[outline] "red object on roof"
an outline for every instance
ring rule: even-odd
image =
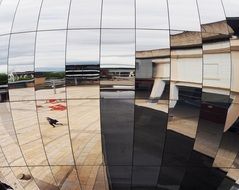
[[[56,103],[56,99],[49,99],[49,103]]]
[[[65,106],[61,104],[55,104],[57,105],[49,106],[49,109],[50,107],[52,111],[62,111],[66,110],[66,106]]]

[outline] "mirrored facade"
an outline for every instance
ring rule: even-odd
[[[233,0],[150,0],[0,0],[0,189],[33,190],[174,190],[239,190],[239,142],[238,138],[239,116],[239,0]]]

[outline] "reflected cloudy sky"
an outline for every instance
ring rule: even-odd
[[[134,28],[135,26],[135,9],[134,0],[104,0],[103,3],[103,8],[102,23],[102,27],[105,28]]]
[[[18,0],[5,0],[1,3],[0,8],[0,34],[3,34],[10,33],[13,19],[14,18],[14,14],[17,6]]]
[[[43,3],[40,16],[38,29],[40,30],[57,29],[66,29],[67,23],[70,0],[59,0],[55,1],[51,0],[44,0]]]
[[[169,27],[168,20],[167,1],[165,0],[155,1],[157,0],[137,0],[136,3],[136,27],[138,28],[142,28],[161,29],[168,29]]]
[[[35,32],[31,33],[29,33],[15,34],[11,36],[10,46],[9,53],[9,64],[8,73],[14,72],[33,71],[34,69],[34,52],[35,36]]]
[[[136,28],[169,29],[167,2],[166,0],[162,0],[158,1],[154,0],[136,0],[136,4],[134,0],[104,0],[101,6],[102,0],[72,0],[71,8],[69,16],[69,28],[99,28],[100,26],[101,10],[103,10],[102,17],[102,28],[134,28],[136,23]],[[170,28],[173,30],[200,31],[198,8],[200,12],[200,17],[202,24],[225,20],[223,8],[220,0],[211,0],[210,3],[206,0],[197,0],[199,7],[197,7],[196,0],[168,0],[170,19]],[[70,4],[70,0],[44,0],[42,5],[39,22],[38,30],[62,29],[66,29]],[[39,12],[42,0],[21,0],[18,7],[12,31],[14,32],[27,31],[32,31],[36,29]],[[0,34],[10,33],[12,23],[17,6],[18,0],[2,0],[0,8]],[[239,0],[223,0],[223,3],[227,17],[238,17],[239,13]],[[136,20],[135,17],[135,10],[136,12]]]
[[[216,22],[220,21],[225,20],[225,16],[223,8],[221,1],[222,0],[210,0],[210,6],[208,0],[198,0],[198,6],[200,14],[201,23],[204,24]]]
[[[5,36],[1,36],[0,39],[0,73],[7,73],[7,61],[8,51],[9,35]]]
[[[67,49],[67,64],[99,64],[99,56],[100,30],[71,30],[68,32]]]
[[[237,0],[223,0],[223,4],[225,9],[226,15],[228,17],[239,17],[239,7],[238,9],[239,5],[239,1]]]
[[[72,0],[71,7],[70,15],[69,20],[69,28],[98,28],[100,27],[101,9],[101,4],[102,0]]]
[[[104,29],[106,30],[102,30],[101,52],[101,58],[100,67],[103,68],[117,68],[115,67],[124,68],[133,68],[135,65],[135,32],[134,30],[130,30]]]
[[[199,31],[201,30],[200,25],[196,0],[168,0],[169,5],[170,21],[170,29],[177,30]]]
[[[136,51],[154,50],[157,49],[164,49],[169,48],[170,44],[169,39],[169,32],[165,30],[137,30],[136,33]]]
[[[65,46],[66,36],[66,32],[65,30],[63,31],[56,31],[38,32],[37,35],[37,41],[36,45],[35,70],[38,71],[53,71],[57,70],[57,71],[61,70],[64,71],[65,69]]]
[[[21,0],[18,7],[15,18],[12,31],[14,32],[29,31],[35,31],[37,26],[38,17],[42,0]]]

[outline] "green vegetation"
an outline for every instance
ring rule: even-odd
[[[3,85],[8,83],[8,75],[4,73],[0,73],[0,85]]]
[[[44,75],[46,78],[47,79],[63,79],[65,77],[65,73],[63,72],[45,72]]]
[[[28,80],[32,80],[33,78],[29,76],[24,76],[26,77],[19,77],[16,81]]]

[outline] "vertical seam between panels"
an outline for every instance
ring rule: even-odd
[[[65,47],[65,92],[66,104],[67,108],[66,113],[68,128],[69,139],[71,148],[72,156],[74,164],[74,166],[72,167],[74,167],[76,172],[76,176],[78,180],[80,189],[83,190],[82,188],[80,179],[77,166],[75,157],[73,148],[72,143],[73,145],[72,141],[71,137],[72,137],[70,128],[69,115],[68,98],[67,93],[67,89],[66,74],[66,70],[67,54],[67,49],[68,45],[67,47],[68,41],[68,33],[69,23],[71,8],[72,4],[72,0],[70,0],[69,9],[68,8],[67,23],[66,30]]]
[[[170,57],[169,74],[169,92],[167,100],[168,100],[168,108],[167,119],[167,123],[164,130],[164,138],[162,154],[161,159],[161,164],[160,164],[158,173],[157,182],[155,188],[155,190],[159,189],[158,188],[158,185],[160,185],[160,176],[163,166],[163,160],[165,152],[165,146],[167,138],[167,131],[169,119],[169,115],[170,101],[170,94],[171,78],[171,37],[170,33],[171,29],[170,24],[170,15],[169,4],[169,0],[165,0],[167,5],[168,21],[168,29],[169,45]]]
[[[98,100],[99,119],[100,131],[101,153],[101,158],[102,162],[100,165],[96,165],[98,166],[97,175],[96,173],[96,178],[97,178],[98,173],[101,167],[102,167],[102,171],[103,175],[105,190],[107,185],[106,183],[105,176],[105,171],[106,167],[104,165],[105,161],[104,161],[103,138],[101,124],[101,111],[100,106],[101,102],[100,93],[100,69],[101,51],[101,30],[102,20],[103,4],[103,0],[101,0],[101,5],[100,10],[101,8],[100,17],[100,26],[99,31],[97,28],[96,31],[99,32],[99,41],[98,45],[99,49],[98,50],[99,52],[98,57],[98,61],[99,77],[98,81],[99,85],[99,89],[98,94],[99,92],[99,97],[93,99]],[[97,180],[95,178],[94,184],[92,190],[94,190],[95,189],[96,181]],[[91,99],[89,98],[85,98],[89,100]]]
[[[131,172],[131,180],[130,189],[132,190],[133,188],[133,181],[134,165],[134,156],[135,140],[135,118],[136,120],[135,113],[136,108],[135,110],[136,96],[136,44],[137,46],[136,41],[136,0],[134,0],[134,70],[135,74],[134,79],[134,98],[133,103],[134,101],[133,108],[134,113],[133,117],[134,121],[133,119],[133,134],[132,138],[133,142],[132,153]]]
[[[232,52],[231,46],[230,33],[229,27],[227,23],[227,18],[225,8],[223,2],[223,0],[220,0],[223,10],[225,18],[225,20],[227,27],[229,42],[230,50],[229,48],[230,52],[230,67],[231,65],[230,72],[230,86],[229,99],[230,99],[232,84],[232,70],[233,72],[232,68],[232,64],[233,66],[232,61],[232,56],[231,52]]]
[[[200,31],[202,47],[202,84],[201,82],[202,86],[201,94],[200,103],[200,110],[198,122],[197,127],[195,138],[194,144],[195,146],[195,142],[197,138],[198,134],[198,133],[199,127],[198,129],[200,119],[201,111],[202,96],[203,92],[203,88],[204,84],[203,86],[204,79],[203,81],[204,71],[204,58],[203,43],[203,37],[202,32],[203,34],[201,21],[199,8],[198,3],[198,1],[196,0],[196,2],[198,14],[200,25],[200,30],[202,31]],[[192,152],[191,151],[190,157],[191,159],[191,156],[194,149],[194,145],[192,151]]]
[[[107,184],[110,190],[112,190],[112,186],[111,179],[108,166],[107,157],[105,149],[104,131],[102,125],[102,115],[101,111],[102,105],[101,101],[105,99],[101,98],[101,65],[102,41],[102,28],[103,16],[103,12],[104,0],[101,0],[101,11],[100,21],[100,25],[99,48],[99,104],[100,120],[101,138],[102,157],[102,163],[103,167],[105,167],[104,171],[105,175],[104,176],[105,181],[105,185],[107,188]]]
[[[37,43],[38,29],[39,23],[41,12],[41,11],[43,4],[44,0],[42,0],[41,3],[38,15],[37,23],[36,28],[35,40],[34,55],[34,89],[35,99],[36,113],[38,124],[39,131],[42,143],[43,148],[48,165],[44,166],[44,167],[48,167],[49,169],[56,186],[60,190],[57,184],[57,182],[54,175],[53,174],[48,157],[46,151],[45,145],[43,139],[42,131],[41,130],[41,126],[39,118],[38,108],[37,105],[37,101],[38,101],[36,96],[35,79],[36,60],[36,51]]]

